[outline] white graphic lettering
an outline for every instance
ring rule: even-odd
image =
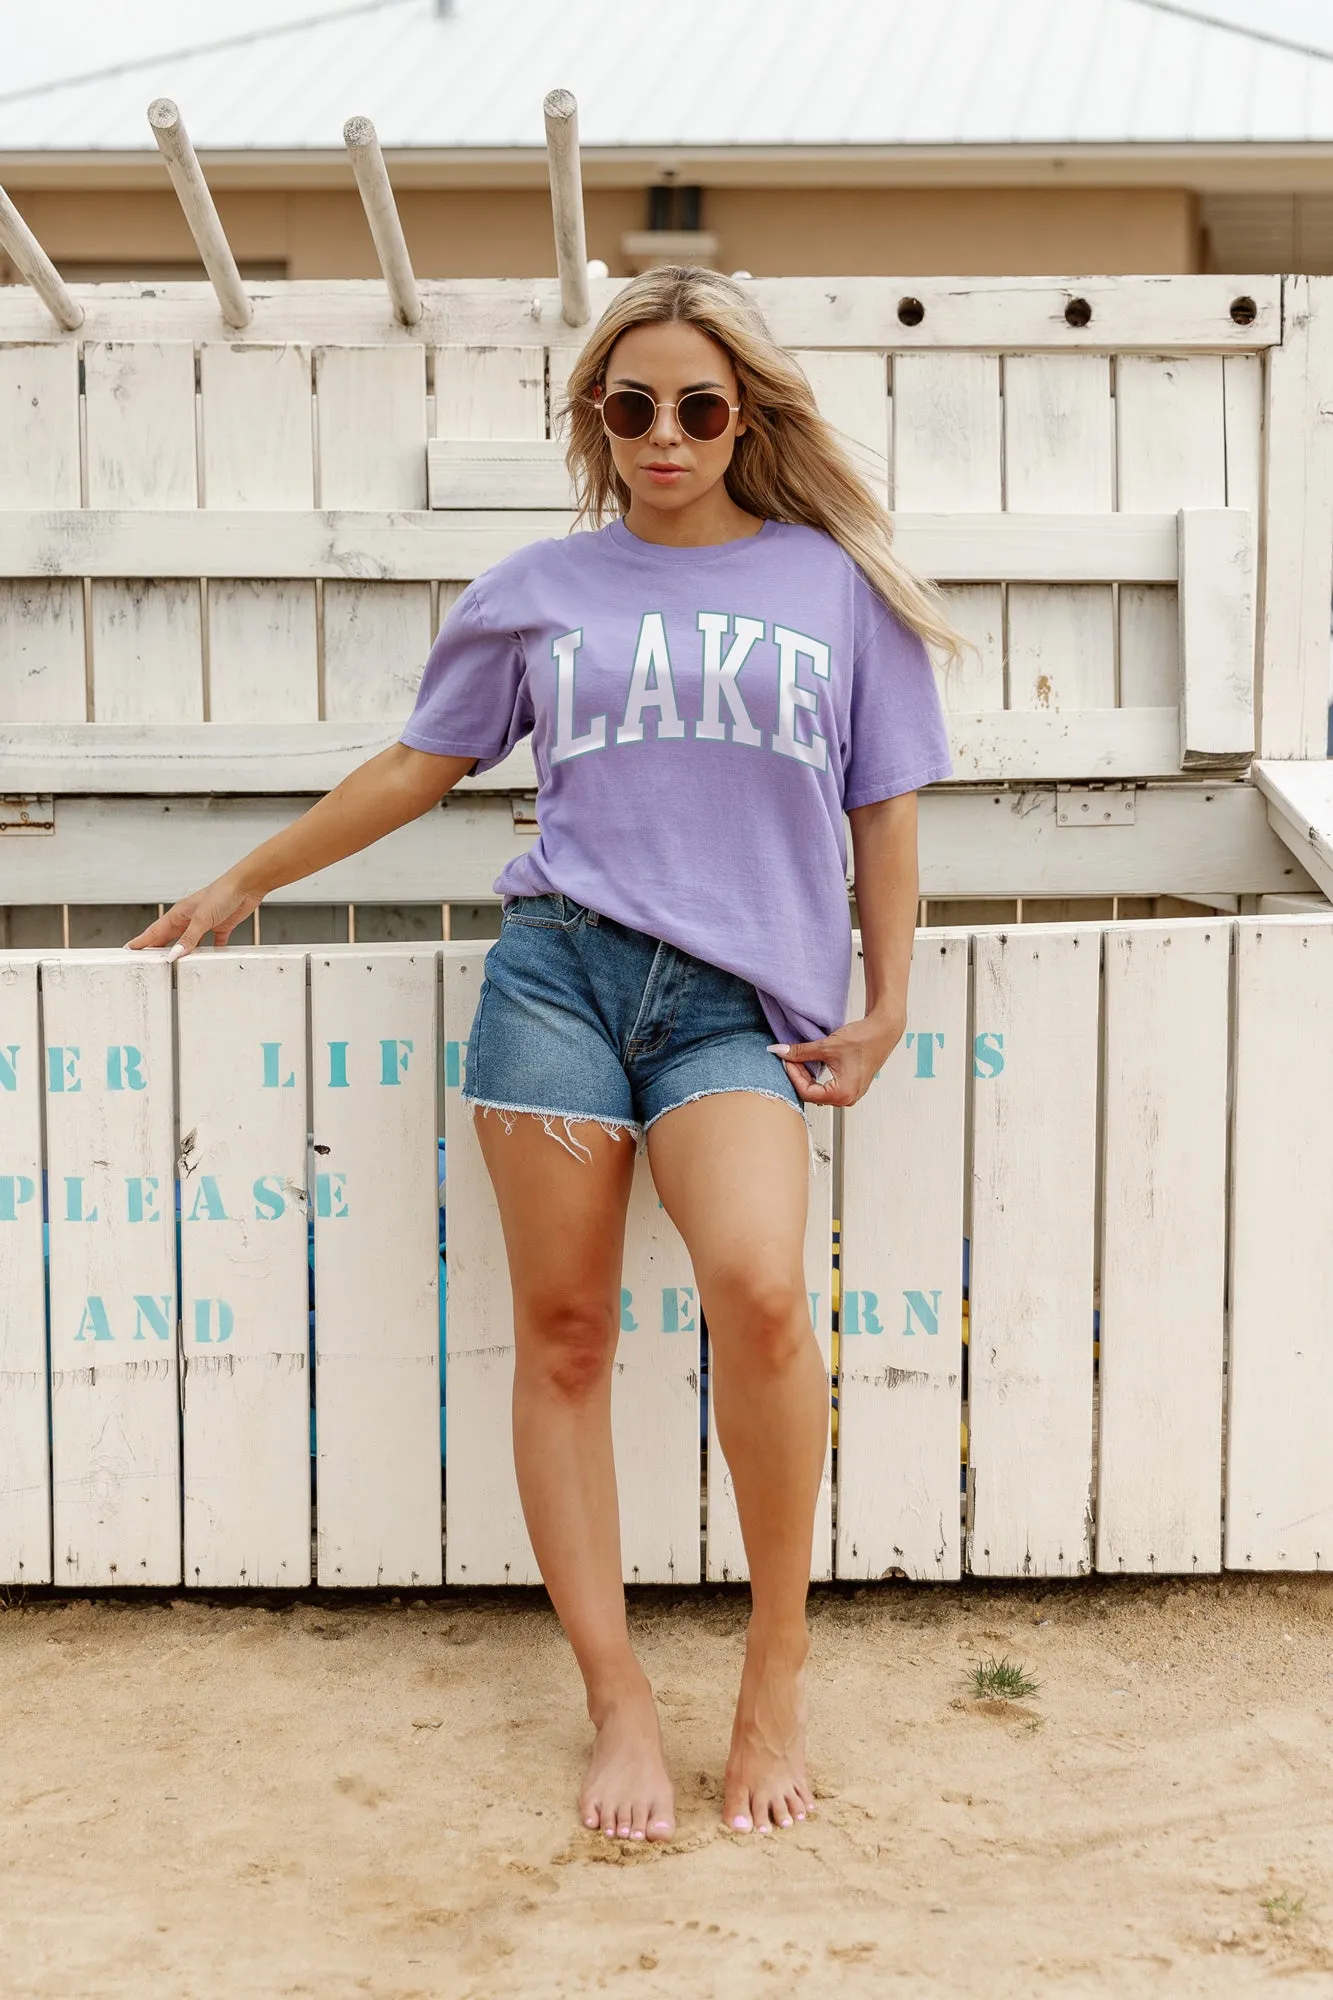
[[[643,715],[646,708],[658,710],[657,735],[658,740],[684,738],[685,727],[677,712],[664,620],[660,613],[645,613],[642,619],[624,718],[616,733],[617,744],[644,741]]]
[[[762,746],[762,735],[754,726],[735,682],[754,645],[765,637],[765,622],[737,615],[733,620],[724,613],[700,612],[696,623],[703,636],[703,714],[693,733],[698,740],[731,741],[755,747]],[[723,659],[722,642],[730,625],[734,625],[734,639]],[[720,715],[723,700],[733,717],[730,729]]]
[[[583,639],[582,629],[577,629],[555,639],[551,646],[557,669],[556,738],[550,753],[551,765],[606,747],[606,715],[595,717],[582,737],[575,735],[574,706],[576,656]]]
[[[801,685],[797,677],[799,656],[808,658],[817,677],[827,681],[830,677],[830,648],[822,642],[779,625],[774,627],[773,637],[778,650],[779,706],[778,729],[770,741],[774,752],[794,758],[820,771],[827,769],[827,740],[812,727],[809,742],[802,742],[796,735],[796,714],[798,709],[817,711],[818,691]]]

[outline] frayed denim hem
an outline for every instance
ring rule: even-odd
[[[542,1119],[546,1133],[574,1157],[591,1163],[593,1156],[590,1148],[578,1141],[570,1130],[571,1122],[592,1122],[618,1142],[623,1131],[631,1134],[636,1140],[636,1154],[644,1151],[643,1129],[637,1121],[610,1119],[580,1112],[566,1114],[541,1108],[487,1101],[464,1095],[463,1100],[469,1118],[475,1123],[476,1110],[494,1111],[500,1116],[507,1132],[512,1131],[515,1116],[528,1115]],[[552,1120],[560,1120],[564,1126],[564,1136],[554,1129]]]

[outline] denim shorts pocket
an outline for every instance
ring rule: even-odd
[[[502,926],[511,922],[539,928],[571,929],[577,920],[577,906],[561,892],[549,892],[517,897],[503,910]]]

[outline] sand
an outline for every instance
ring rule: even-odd
[[[587,1735],[575,1673],[545,1600],[532,1593],[280,1601],[11,1598],[0,1610],[0,1989],[7,2000],[390,1996],[642,1996],[867,1995],[1333,1994],[1333,1578],[956,1588],[899,1585],[818,1594],[812,1608],[813,1765],[820,1816],[791,1834],[739,1837],[718,1826],[719,1784],[746,1609],[742,1593],[641,1593],[633,1608],[635,1634],[658,1689],[680,1800],[680,1835],[665,1849],[626,1848],[579,1828],[572,1807]],[[1022,1661],[1041,1689],[1022,1703],[976,1702],[969,1671],[992,1653]]]

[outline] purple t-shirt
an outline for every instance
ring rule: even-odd
[[[477,773],[493,769],[530,731],[538,781],[536,842],[504,867],[493,887],[503,897],[561,891],[582,904],[751,981],[778,1041],[816,1040],[844,1023],[851,965],[844,811],[949,777],[953,773],[941,703],[923,641],[896,618],[833,537],[809,527],[766,521],[758,535],[694,549],[645,542],[618,520],[598,531],[531,543],[478,577],[454,604],[435,639],[402,742],[431,753],[477,757]]]

